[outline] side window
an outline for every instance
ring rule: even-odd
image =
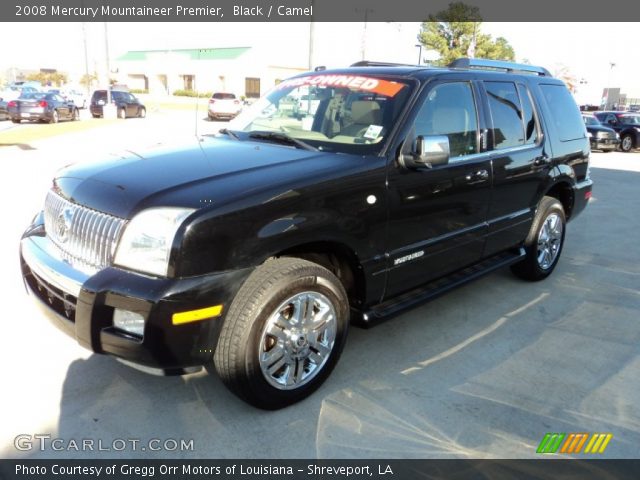
[[[540,88],[551,112],[552,120],[558,132],[560,141],[567,141],[584,138],[586,130],[581,118],[580,112],[569,90],[563,85],[541,84]]]
[[[525,134],[523,120],[523,114],[515,84],[510,82],[484,82],[488,97],[489,106],[493,123],[493,130],[494,148],[498,149],[519,146],[525,144]]]
[[[518,84],[518,90],[522,105],[522,109],[525,137],[525,144],[535,144],[538,137],[538,130],[533,106],[530,94],[528,90],[524,85]]]
[[[453,82],[438,85],[430,91],[416,118],[415,127],[416,135],[426,136],[431,135],[445,135],[449,138],[451,158],[477,153],[477,132],[478,128],[476,106],[471,84],[467,82]]]

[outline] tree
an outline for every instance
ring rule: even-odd
[[[83,75],[79,81],[80,85],[84,86],[85,88],[90,89],[93,85],[98,79],[98,77],[96,73],[92,73],[94,74],[87,74]]]
[[[28,75],[27,78],[28,81],[35,81],[40,82],[43,86],[55,86],[59,87],[67,82],[67,75],[63,73],[59,72],[44,72],[40,72],[34,73]]]
[[[440,55],[440,59],[433,63],[440,65],[446,65],[458,58],[465,57],[476,57],[480,58],[513,61],[515,57],[515,52],[507,40],[501,36],[494,40],[491,36],[480,32],[482,18],[478,7],[469,6],[461,2],[454,2],[449,4],[447,9],[431,15],[422,23],[421,31],[418,36],[418,41],[428,49],[437,51]]]
[[[570,70],[566,65],[562,64],[556,64],[553,70],[553,76],[561,80],[566,84],[568,89],[573,93],[576,93],[578,81],[577,78]]]

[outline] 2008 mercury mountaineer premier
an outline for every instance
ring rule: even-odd
[[[304,398],[320,386],[334,368],[344,346],[350,321],[366,324],[397,313],[485,273],[507,265],[522,278],[541,281],[555,269],[562,250],[566,224],[584,209],[591,194],[588,138],[578,109],[566,86],[540,67],[493,61],[461,59],[442,69],[363,62],[342,70],[311,72],[283,81],[236,118],[216,138],[202,138],[194,147],[162,150],[101,163],[77,164],[62,169],[54,180],[43,209],[22,236],[20,253],[23,278],[37,301],[55,323],[92,352],[108,354],[135,365],[175,374],[212,364],[230,390],[255,406],[268,409],[280,408]]]

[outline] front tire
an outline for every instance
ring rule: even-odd
[[[78,109],[76,107],[73,112],[72,120],[74,121],[78,121],[80,118],[80,114]]]
[[[214,357],[215,367],[220,377],[230,390],[250,404],[263,409],[278,409],[301,400],[316,390],[330,374],[338,360],[346,340],[349,320],[349,308],[347,296],[343,286],[335,275],[320,265],[297,258],[281,258],[268,261],[254,271],[241,288],[232,303],[223,325]]]
[[[621,139],[620,147],[623,152],[629,152],[633,150],[634,146],[633,137],[629,134],[625,134]]]
[[[513,272],[522,279],[533,281],[539,281],[549,276],[555,268],[559,260],[564,242],[566,222],[565,212],[562,205],[556,198],[545,196],[540,202],[529,234],[524,244],[526,255],[524,259],[511,267]]]
[[[126,117],[126,110],[123,108],[122,108],[118,110],[118,118],[121,119],[125,119]]]

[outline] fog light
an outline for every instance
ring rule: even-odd
[[[145,320],[143,316],[137,313],[125,310],[115,309],[113,316],[113,325],[118,328],[125,331],[143,337]]]

